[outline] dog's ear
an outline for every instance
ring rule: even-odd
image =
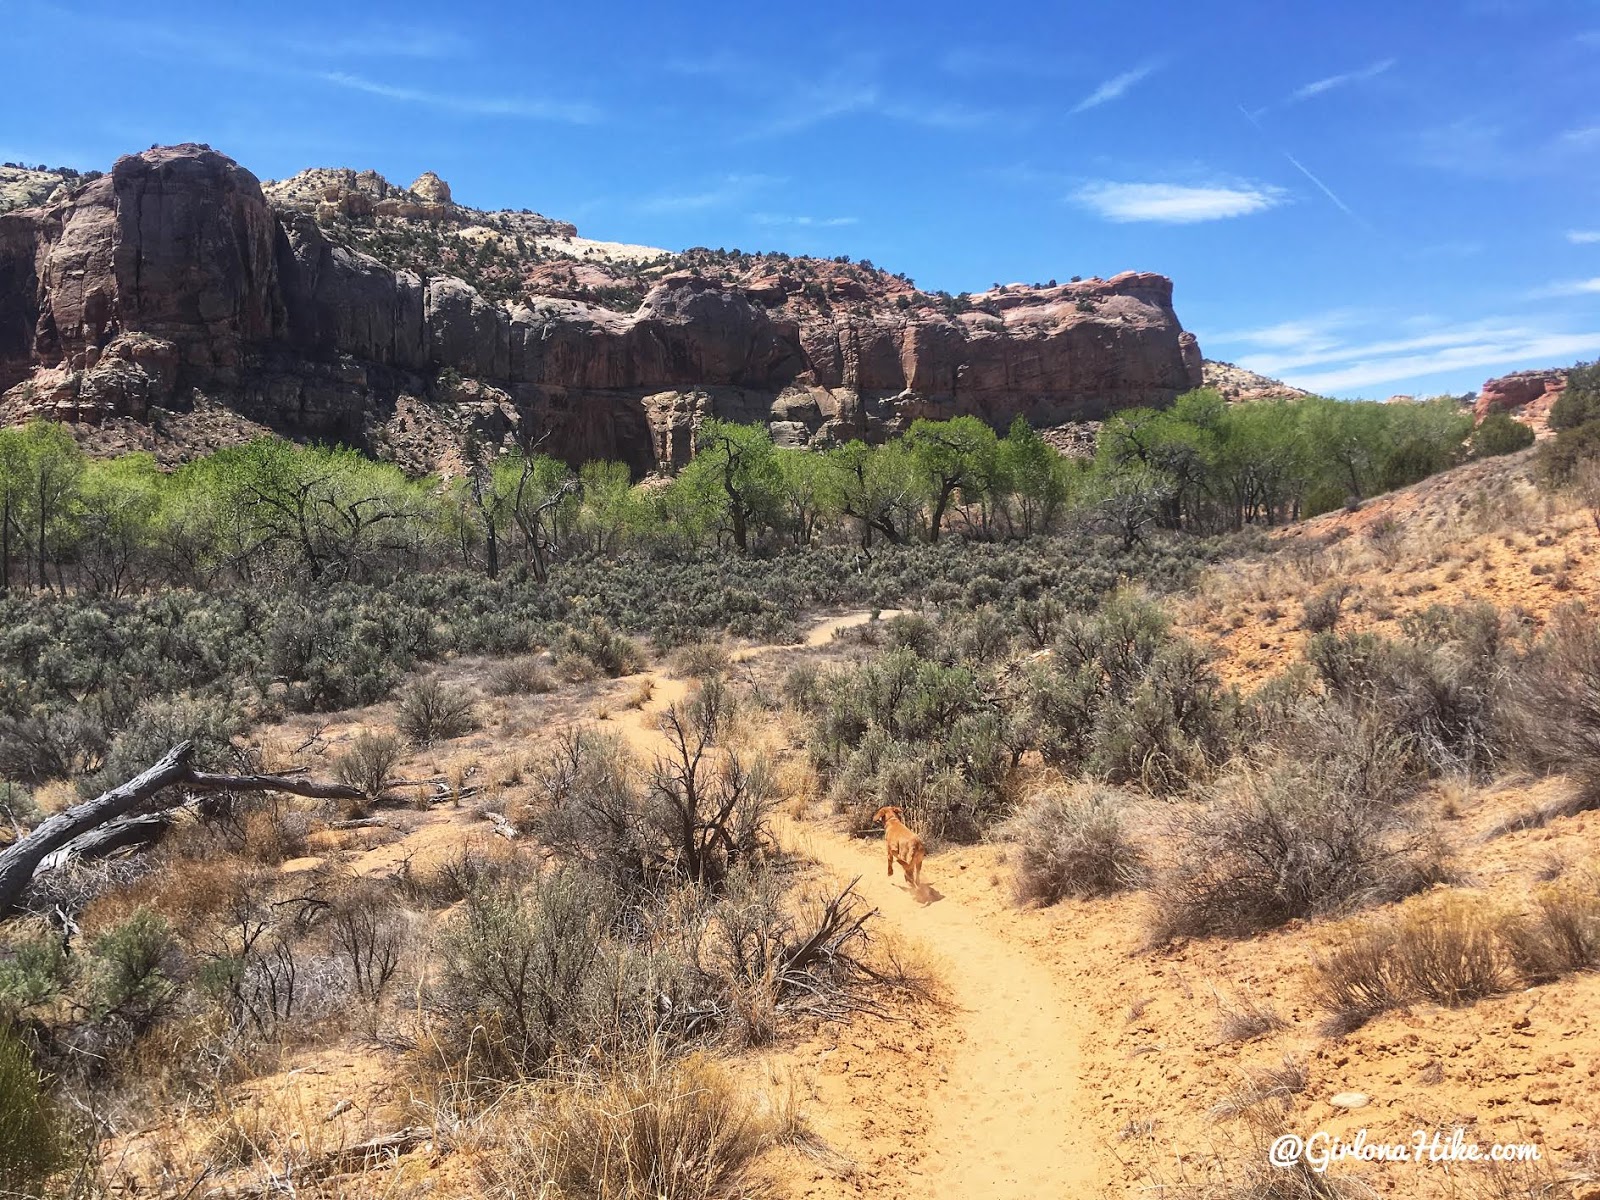
[[[896,806],[886,806],[883,811],[887,813],[895,819],[901,819],[903,815],[903,808]]]

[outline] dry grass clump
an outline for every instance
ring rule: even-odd
[[[450,855],[420,867],[414,867],[410,859],[403,860],[393,883],[401,898],[420,907],[435,910],[453,906],[478,890],[517,886],[528,873],[529,862],[516,854],[512,847],[493,838],[475,842],[464,842]]]
[[[1400,898],[1448,876],[1439,847],[1406,825],[1399,814],[1389,752],[1371,731],[1358,731],[1343,752],[1326,755],[1322,760],[1280,761],[1262,769],[1243,769],[1211,789],[1204,803],[1183,809],[1173,817],[1168,860],[1157,873],[1153,889],[1152,931],[1157,941],[1196,935],[1244,936],[1291,921]]]
[[[484,686],[490,695],[500,697],[545,694],[555,689],[556,681],[546,666],[533,656],[522,656],[498,661],[484,675]]]
[[[373,803],[381,796],[403,755],[401,743],[392,734],[363,731],[354,739],[349,748],[334,758],[333,767],[335,776],[340,782],[360,790],[367,803]]]
[[[1286,1105],[1292,1102],[1292,1098],[1305,1092],[1309,1084],[1309,1073],[1303,1060],[1286,1055],[1278,1065],[1244,1069],[1240,1080],[1210,1112],[1213,1117],[1220,1119],[1237,1116],[1261,1104],[1275,1102]]]
[[[1287,1022],[1270,1003],[1245,996],[1230,1001],[1219,994],[1217,998],[1218,1014],[1218,1041],[1228,1045],[1246,1042],[1270,1032],[1288,1027]]]
[[[1508,989],[1514,978],[1505,929],[1483,903],[1457,892],[1444,891],[1408,901],[1395,911],[1360,920],[1331,950],[1314,961],[1313,994],[1333,1014],[1332,1027],[1338,1032],[1350,1031],[1385,1010],[1424,1001],[1457,1008]]]
[[[1551,883],[1535,891],[1531,913],[1507,918],[1498,929],[1518,973],[1530,983],[1545,983],[1570,972],[1600,969],[1600,875],[1590,871],[1574,879]]]
[[[493,1157],[488,1170],[492,1180],[508,1195],[546,1195],[553,1183],[561,1195],[611,1200],[648,1197],[652,1200],[717,1200],[766,1194],[769,1185],[754,1173],[757,1157],[779,1137],[774,1121],[757,1115],[748,1097],[723,1068],[708,1056],[698,1054],[675,1060],[654,1048],[594,1076],[577,1076],[541,1099],[509,1146]]]
[[[1092,784],[1049,791],[1037,796],[1000,829],[1001,836],[1019,843],[1019,859],[1014,882],[1020,900],[1049,905],[1069,896],[1082,898],[1107,895],[1140,886],[1146,876],[1146,857],[1127,826],[1125,797],[1115,789]]]

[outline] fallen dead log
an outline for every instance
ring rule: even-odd
[[[324,1153],[289,1171],[247,1184],[211,1188],[204,1193],[205,1200],[253,1200],[258,1197],[296,1194],[297,1185],[318,1181],[329,1182],[332,1177],[348,1172],[359,1173],[383,1166],[433,1139],[433,1130],[428,1127],[410,1127],[351,1146]]]
[[[327,828],[334,831],[342,831],[368,828],[385,827],[388,823],[386,818],[379,816],[366,817],[335,821],[328,823]]]
[[[66,865],[72,860],[105,856],[119,849],[146,846],[159,839],[173,825],[174,811],[166,811],[122,817],[81,835],[42,858],[33,873],[34,877]]]
[[[508,840],[517,840],[518,832],[513,824],[501,814],[490,811],[483,814],[484,818],[493,825],[495,833]]]
[[[193,793],[225,791],[256,792],[277,791],[320,799],[361,800],[361,790],[344,784],[314,781],[301,776],[256,774],[236,775],[196,771],[191,765],[193,744],[185,741],[172,748],[160,761],[129,781],[49,817],[29,833],[0,852],[0,920],[15,912],[38,867],[51,855],[90,834],[133,814],[168,789],[183,789],[163,809],[175,807]],[[145,831],[155,831],[151,823],[133,827]]]

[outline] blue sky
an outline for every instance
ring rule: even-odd
[[[1138,269],[1173,276],[1179,315],[1206,352],[1335,396],[1463,392],[1496,373],[1600,356],[1600,3],[1565,0],[1341,0],[1340,4],[1038,3],[1003,6],[874,0],[792,6],[751,3],[302,3],[232,7],[207,3],[0,0],[0,41],[10,98],[0,109],[0,159],[97,169],[152,142],[207,141],[268,179],[311,166],[372,167],[401,184],[432,168],[470,205],[530,208],[575,222],[583,235],[678,248],[707,245],[861,257],[948,291]]]

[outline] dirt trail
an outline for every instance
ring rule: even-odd
[[[867,1119],[868,1144],[853,1148],[863,1165],[881,1163],[909,1176],[927,1197],[1060,1198],[1102,1196],[1105,1176],[1095,1147],[1096,1125],[1083,1087],[1080,1048],[1086,1014],[1067,1011],[1062,1002],[1064,990],[1052,971],[1024,945],[1011,941],[986,924],[969,880],[940,880],[938,857],[928,860],[925,884],[914,893],[899,874],[888,878],[880,841],[856,840],[779,814],[774,829],[785,847],[820,863],[842,883],[859,876],[858,893],[880,912],[879,921],[909,942],[920,944],[937,963],[954,1010],[948,1033],[911,1056],[899,1054],[852,1067],[848,1103],[865,1112],[882,1112],[885,1120]],[[647,705],[618,717],[623,734],[637,749],[650,754],[662,744],[654,723],[661,709],[688,694],[688,683],[653,673],[654,693]],[[867,621],[869,613],[828,620],[814,630],[806,645],[824,644],[837,629]],[[912,1036],[887,1025],[877,1035],[884,1041]],[[908,1098],[918,1112],[907,1114]]]

